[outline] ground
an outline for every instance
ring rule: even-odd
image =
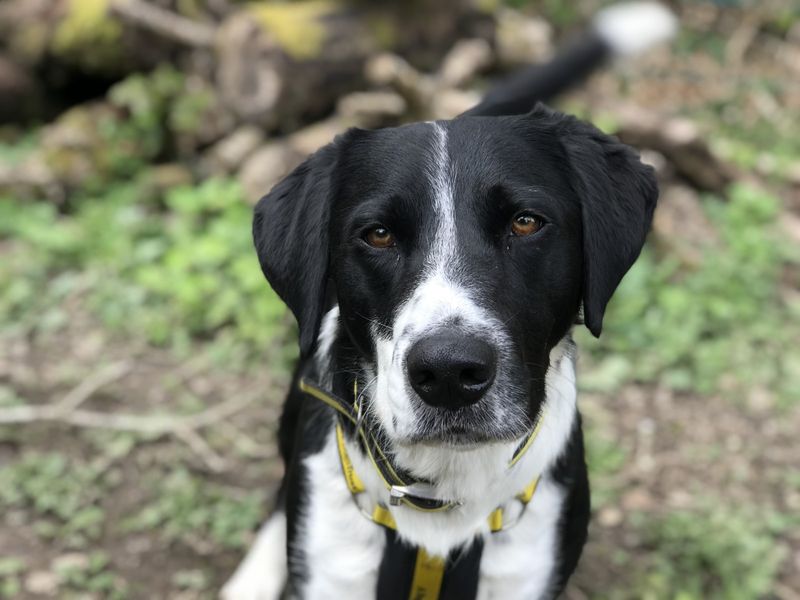
[[[211,598],[236,566],[268,510],[281,470],[273,437],[289,377],[295,336],[291,320],[262,279],[248,236],[250,206],[231,177],[153,190],[153,179],[164,167],[124,163],[107,183],[76,189],[66,205],[42,199],[0,198],[0,598]],[[722,165],[731,168],[731,180],[717,189],[704,188],[661,155],[662,201],[648,247],[614,299],[601,341],[579,331],[579,378],[593,494],[590,540],[566,598],[795,599],[800,598],[800,166],[797,78],[797,38],[776,10],[740,23],[724,10],[709,17],[699,5],[675,48],[601,75],[561,103],[611,131],[624,122],[628,105],[643,107],[660,118],[689,117]],[[0,146],[0,160],[13,166],[42,144],[42,132],[32,128]],[[121,126],[110,135],[129,136]]]

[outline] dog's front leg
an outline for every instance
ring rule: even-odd
[[[281,597],[287,578],[287,568],[286,545],[287,526],[286,513],[282,510],[277,510],[267,521],[260,530],[252,547],[229,581],[224,586],[220,594],[221,600],[277,600]]]

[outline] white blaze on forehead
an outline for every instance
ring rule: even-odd
[[[433,193],[434,203],[434,217],[436,221],[435,237],[432,241],[431,249],[426,261],[426,268],[436,272],[443,272],[446,265],[455,258],[456,238],[456,229],[453,188],[454,179],[447,147],[447,130],[440,124],[432,121],[433,137],[433,143],[430,152],[430,161],[426,170]]]
[[[401,339],[417,335],[421,332],[441,325],[454,317],[465,323],[473,322],[477,324],[485,322],[486,316],[474,302],[469,292],[454,275],[462,269],[458,249],[457,230],[454,203],[454,189],[455,175],[448,151],[447,129],[441,123],[431,122],[432,142],[428,150],[428,161],[426,173],[432,191],[433,203],[434,234],[430,244],[419,283],[397,315],[393,327],[396,356]]]

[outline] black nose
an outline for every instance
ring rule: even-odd
[[[416,393],[428,404],[439,407],[458,408],[470,405],[478,401],[485,393],[493,382],[495,375],[496,356],[493,347],[485,341],[475,336],[461,335],[447,332],[431,335],[420,340],[411,347],[407,356],[407,364],[409,380]]]

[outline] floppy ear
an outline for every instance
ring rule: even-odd
[[[568,116],[567,134],[561,139],[570,163],[573,186],[581,201],[584,263],[583,300],[584,322],[595,337],[599,337],[606,306],[621,280],[639,255],[650,227],[658,195],[658,188],[653,168],[641,163],[638,153],[615,138],[604,134],[591,125]]]
[[[335,141],[316,152],[296,168],[257,203],[254,214],[253,237],[262,271],[273,288],[294,314],[299,326],[300,356],[307,356],[313,349],[323,315],[329,262],[329,225],[331,194],[331,175],[336,162],[337,150]]]

